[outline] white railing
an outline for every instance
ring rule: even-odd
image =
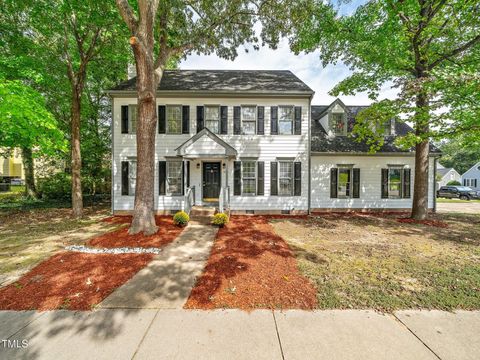
[[[222,187],[219,196],[219,212],[222,213],[229,209],[230,199],[230,190],[229,186],[225,186],[227,187]]]
[[[183,206],[183,211],[187,213],[188,214],[190,214],[192,208],[195,204],[195,187],[193,186],[186,188],[186,189],[184,197]]]

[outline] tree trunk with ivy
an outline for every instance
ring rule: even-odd
[[[25,192],[27,196],[33,198],[37,198],[37,193],[35,184],[34,173],[34,166],[33,153],[31,147],[22,147],[22,160],[24,169],[25,179]]]

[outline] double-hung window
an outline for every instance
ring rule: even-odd
[[[242,161],[242,184],[243,182],[242,191],[243,195],[256,195],[256,161]]]
[[[136,181],[137,163],[136,159],[135,161],[129,161],[128,166],[128,195],[135,195]]]
[[[167,161],[167,192],[172,195],[181,195],[182,191],[182,161]]]
[[[211,131],[216,134],[219,134],[220,124],[220,107],[218,106],[205,106],[205,127],[209,129]]]
[[[280,161],[279,164],[279,184],[278,195],[285,195],[289,196],[293,195],[293,162],[289,161]]]
[[[343,166],[338,168],[338,179],[337,183],[338,189],[338,197],[348,198],[351,197],[352,181],[352,167]]]
[[[347,124],[346,117],[344,113],[332,113],[331,116],[331,123],[332,131],[335,135],[339,136],[343,136],[347,134]]]
[[[289,135],[293,134],[294,109],[294,107],[292,106],[279,106],[278,111],[278,131],[280,135]]]
[[[402,196],[402,179],[403,167],[390,166],[388,170],[388,194],[390,198],[401,198]]]
[[[256,132],[256,106],[242,106],[241,111],[242,129],[242,133],[246,135],[254,135]]]
[[[167,115],[166,113],[167,119],[167,134],[181,134],[182,132],[182,106],[178,105],[168,105],[166,109]]]
[[[137,123],[137,105],[129,105],[128,108],[128,120],[129,118],[128,127],[128,133],[130,134],[134,134],[136,133]]]

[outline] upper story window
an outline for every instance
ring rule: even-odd
[[[282,135],[289,135],[293,134],[293,126],[294,114],[294,110],[293,106],[279,106],[278,111],[278,126],[279,134]]]
[[[182,132],[182,106],[178,105],[171,105],[167,106],[167,133],[170,134],[181,134]]]
[[[347,135],[347,120],[345,114],[346,113],[331,113],[331,130],[334,134],[339,136],[343,136]]]
[[[137,124],[137,105],[129,105],[128,108],[128,120],[129,118],[128,125],[128,133],[133,134],[137,133],[136,132]]]
[[[220,122],[220,107],[218,106],[205,106],[205,127],[209,129],[211,131],[216,134],[219,134]]]
[[[391,120],[387,120],[383,125],[383,132],[384,136],[389,136],[393,135],[393,131],[394,121],[390,119]]]
[[[242,132],[243,134],[248,135],[252,135],[256,134],[256,106],[242,106],[241,110]]]

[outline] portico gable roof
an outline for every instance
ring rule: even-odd
[[[186,141],[175,149],[177,156],[188,157],[215,157],[219,156],[232,157],[237,157],[237,150],[219,137],[207,128],[204,128],[199,132]],[[194,153],[189,153],[189,148],[197,142],[204,137],[206,137],[215,143],[215,144],[224,149],[223,153],[218,151],[205,149],[205,154],[197,151]]]

